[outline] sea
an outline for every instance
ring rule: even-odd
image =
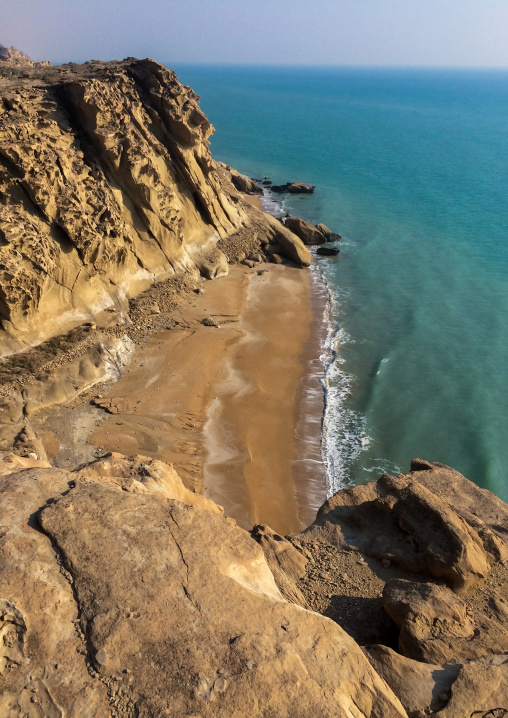
[[[313,271],[325,280],[330,298],[328,338],[322,350],[323,386],[326,397],[322,441],[330,494],[343,487],[377,479],[382,473],[408,472],[412,457],[450,465],[480,486],[508,500],[508,72],[480,70],[195,66],[169,64],[183,83],[191,86],[201,97],[200,105],[216,129],[211,145],[213,156],[252,178],[268,178],[276,184],[302,180],[317,186],[312,195],[277,195],[265,190],[264,204],[315,223],[322,222],[342,236],[339,258],[315,258]]]

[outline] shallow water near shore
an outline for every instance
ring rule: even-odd
[[[508,72],[475,71],[246,68],[176,66],[179,79],[201,95],[201,106],[217,129],[212,141],[213,156],[254,177],[268,176],[276,184],[304,179],[318,186],[313,195],[281,196],[285,211],[329,226],[343,235],[339,260],[316,259],[333,295],[332,318],[336,330],[327,347],[337,357],[328,369],[324,443],[331,491],[343,486],[375,479],[383,472],[406,471],[413,456],[450,465],[507,501],[508,351],[508,261],[506,188],[508,184]]]

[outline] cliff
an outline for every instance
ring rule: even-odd
[[[212,160],[208,139],[214,129],[199,108],[196,93],[178,82],[175,74],[152,60],[127,60],[123,62],[74,64],[50,68],[33,68],[20,77],[0,76],[0,319],[0,356],[17,352],[89,320],[102,323],[105,311],[114,310],[117,324],[126,321],[127,299],[145,290],[157,279],[185,272],[200,272],[211,279],[227,273],[227,258],[217,247],[217,241],[248,233],[254,235],[258,247],[280,233],[287,257],[307,265],[311,258],[301,241],[284,227],[242,201],[227,172]]]
[[[33,68],[48,67],[52,64],[48,61],[37,62],[30,59],[29,56],[13,47],[8,48],[0,44],[0,67],[4,66],[11,68]]]

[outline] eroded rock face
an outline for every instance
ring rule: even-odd
[[[60,333],[95,316],[108,305],[124,311],[127,299],[148,287],[156,277],[200,269],[209,276],[220,276],[226,270],[217,250],[212,258],[213,243],[239,229],[247,217],[222,189],[207,144],[213,128],[198,107],[196,94],[179,84],[174,73],[150,60],[83,66],[64,75],[62,82],[43,82],[38,74],[32,83],[3,80],[0,121],[0,312],[3,328],[3,353]]]
[[[125,321],[128,299],[145,290],[155,281],[182,272],[199,273],[212,280],[228,273],[228,259],[217,244],[235,236],[238,245],[245,244],[245,235],[253,235],[252,248],[257,252],[274,235],[273,219],[243,201],[238,191],[258,192],[257,184],[211,158],[208,140],[214,129],[199,108],[197,94],[178,82],[175,74],[152,60],[127,60],[122,62],[74,64],[51,68],[27,67],[20,77],[0,76],[0,322],[0,356],[17,352],[88,321],[99,322],[106,309],[113,309],[119,322]],[[312,260],[300,239],[280,225],[282,254],[303,267]]]
[[[7,718],[102,717],[189,716],[240,718],[249,715],[302,718],[314,715],[333,717],[408,718],[399,701],[373,669],[357,645],[335,623],[283,600],[259,545],[233,521],[223,518],[218,507],[184,489],[171,467],[145,458],[111,455],[75,473],[41,467],[40,463],[9,455],[0,464],[0,484],[3,500],[0,575],[0,630],[10,645],[0,653],[1,684],[0,713]],[[298,565],[290,555],[284,565]]]

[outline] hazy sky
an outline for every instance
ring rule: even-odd
[[[49,59],[54,62],[119,59],[127,56],[152,57],[162,62],[314,64],[343,65],[466,66],[508,67],[508,0],[159,0],[0,0],[0,43],[21,48],[36,60]]]

